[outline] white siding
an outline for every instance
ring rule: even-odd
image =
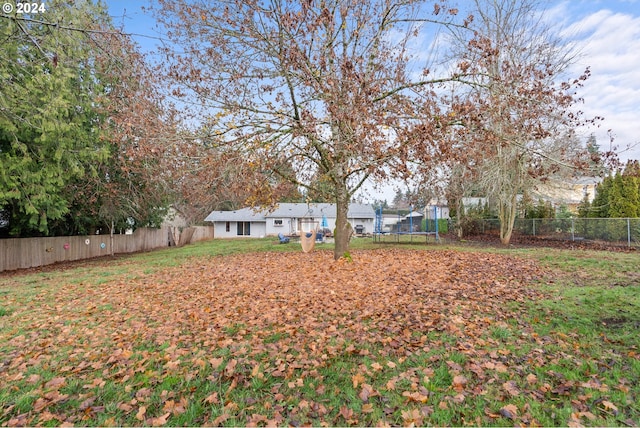
[[[257,212],[247,208],[231,211],[213,211],[204,221],[214,222],[215,238],[222,238],[277,236],[280,232],[285,235],[299,234],[301,225],[303,231],[322,227],[321,223],[324,215],[327,222],[326,228],[333,231],[336,221],[335,217],[336,213],[335,205],[329,204],[305,204],[281,203],[274,212]],[[359,225],[363,226],[365,233],[372,233],[374,228],[374,211],[370,206],[358,204],[350,204],[348,221],[354,228]],[[238,222],[251,222],[250,235],[237,235]],[[229,225],[227,232],[227,220]]]
[[[238,235],[237,230],[238,226],[238,222],[233,221],[229,222],[229,231],[227,232],[226,222],[214,222],[214,238],[242,238],[253,237],[260,238],[266,236],[266,226],[264,222],[250,222],[250,235]]]
[[[214,222],[214,238],[227,238],[236,237],[236,222],[229,222],[230,226],[229,228],[229,232],[226,231],[226,222]]]
[[[374,231],[374,220],[372,219],[349,219],[349,221],[354,229],[355,229],[355,227],[359,225],[364,226],[364,233],[373,233]]]
[[[251,222],[251,230],[250,228],[251,235],[249,236],[253,237],[262,238],[266,236],[266,223],[264,222]]]
[[[292,219],[288,218],[267,218],[265,225],[265,234],[268,236],[277,236],[280,232],[284,235],[289,235],[293,232],[296,231],[295,222],[293,222],[294,226],[292,229]],[[280,220],[282,223],[282,225],[276,225],[276,220]]]

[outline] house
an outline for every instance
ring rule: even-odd
[[[539,198],[550,203],[556,207],[565,205],[572,211],[576,212],[578,206],[586,196],[591,203],[595,196],[595,192],[596,186],[603,180],[599,177],[588,177],[584,176],[566,180],[551,179],[543,184],[538,185],[536,189],[533,193],[534,198]]]
[[[407,215],[401,218],[392,231],[395,232],[400,232],[404,233],[409,232],[417,232],[421,231],[422,220],[424,216],[420,211],[412,211]]]
[[[280,233],[287,235],[299,235],[310,230],[321,229],[334,230],[336,221],[336,204],[320,203],[280,203],[274,210],[246,208],[233,211],[213,211],[204,220],[214,224],[214,234],[216,238],[276,236]],[[348,220],[354,229],[367,233],[373,232],[374,227],[375,213],[372,205],[350,203],[348,213]]]
[[[397,232],[397,224],[401,221],[401,217],[397,214],[382,214],[381,224],[382,232],[386,233],[393,232]]]
[[[450,213],[447,201],[446,200],[436,199],[435,198],[430,200],[428,205],[424,207],[424,217],[428,220],[442,219],[446,219],[450,218]],[[465,203],[464,198],[463,199],[463,204],[467,204]]]

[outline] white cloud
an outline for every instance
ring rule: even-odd
[[[609,148],[607,130],[611,129],[615,139],[614,144],[622,148],[640,141],[640,16],[624,13],[618,13],[605,9],[601,9],[587,14],[567,26],[562,34],[575,41],[582,54],[571,70],[573,75],[579,75],[588,65],[591,70],[591,76],[578,94],[584,98],[584,104],[580,106],[587,116],[601,116],[605,118],[599,129],[594,132],[602,148]],[[567,25],[570,13],[565,2],[554,9],[554,16],[561,17]],[[640,144],[632,150],[621,154],[622,159],[640,159]]]

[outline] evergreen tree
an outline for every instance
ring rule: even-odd
[[[613,181],[613,177],[611,175],[604,178],[602,182],[597,185],[594,198],[591,204],[591,208],[589,217],[596,218],[605,218],[609,217],[609,196],[611,189]]]
[[[142,58],[130,39],[115,29],[103,3],[97,2],[71,2],[52,0],[47,2],[46,11],[33,19],[28,15],[4,15],[0,17],[0,35],[4,43],[0,56],[0,217],[0,233],[21,236],[90,233],[97,227],[114,223],[144,225],[157,223],[168,202],[167,178],[170,170],[163,162],[163,149],[158,138],[152,139],[149,135],[167,135],[159,92],[151,87]]]
[[[578,212],[578,216],[581,218],[586,218],[591,217],[591,215],[592,207],[587,194],[585,194],[585,195],[581,201],[577,208]]]
[[[69,204],[63,191],[67,183],[95,173],[94,165],[104,161],[108,155],[107,143],[99,140],[97,125],[100,119],[95,107],[97,95],[105,91],[94,72],[92,65],[91,45],[85,42],[81,33],[61,30],[38,22],[4,17],[0,22],[0,36],[4,42],[0,57],[0,207],[9,219],[10,233],[14,235],[29,233],[47,234],[50,221],[62,218],[69,212]],[[72,22],[79,27],[86,24],[109,19],[104,11],[88,2],[70,5],[62,2],[49,2],[41,20],[60,23]]]
[[[625,175],[618,172],[614,177],[608,197],[609,205],[609,217],[622,218],[631,217],[633,218],[640,217],[640,187],[638,182],[638,178],[630,175]]]
[[[582,202],[581,216],[586,215],[589,217],[635,218],[640,217],[640,165],[636,159],[628,162],[623,171],[607,177],[596,187],[596,194],[589,210],[586,209],[586,205]]]
[[[589,162],[590,174],[596,176],[600,176],[604,174],[606,170],[600,150],[600,147],[597,143],[596,137],[592,134],[588,139],[586,145],[587,152],[589,156]]]
[[[392,206],[395,208],[402,208],[406,206],[405,200],[405,196],[402,190],[396,190],[396,192],[392,201]]]
[[[551,218],[555,218],[555,210],[550,202],[539,199],[535,205],[527,209],[526,213],[525,218],[536,219]]]

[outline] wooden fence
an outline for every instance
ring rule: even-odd
[[[169,234],[173,233],[176,243],[183,245],[194,242],[213,238],[213,226],[199,226],[187,228],[181,231],[164,226],[158,229],[144,228],[136,229],[132,235],[113,235],[113,241],[110,235],[98,235],[4,239],[0,239],[0,271],[20,269],[42,266],[59,262],[80,260],[115,254],[141,252],[169,246]]]

